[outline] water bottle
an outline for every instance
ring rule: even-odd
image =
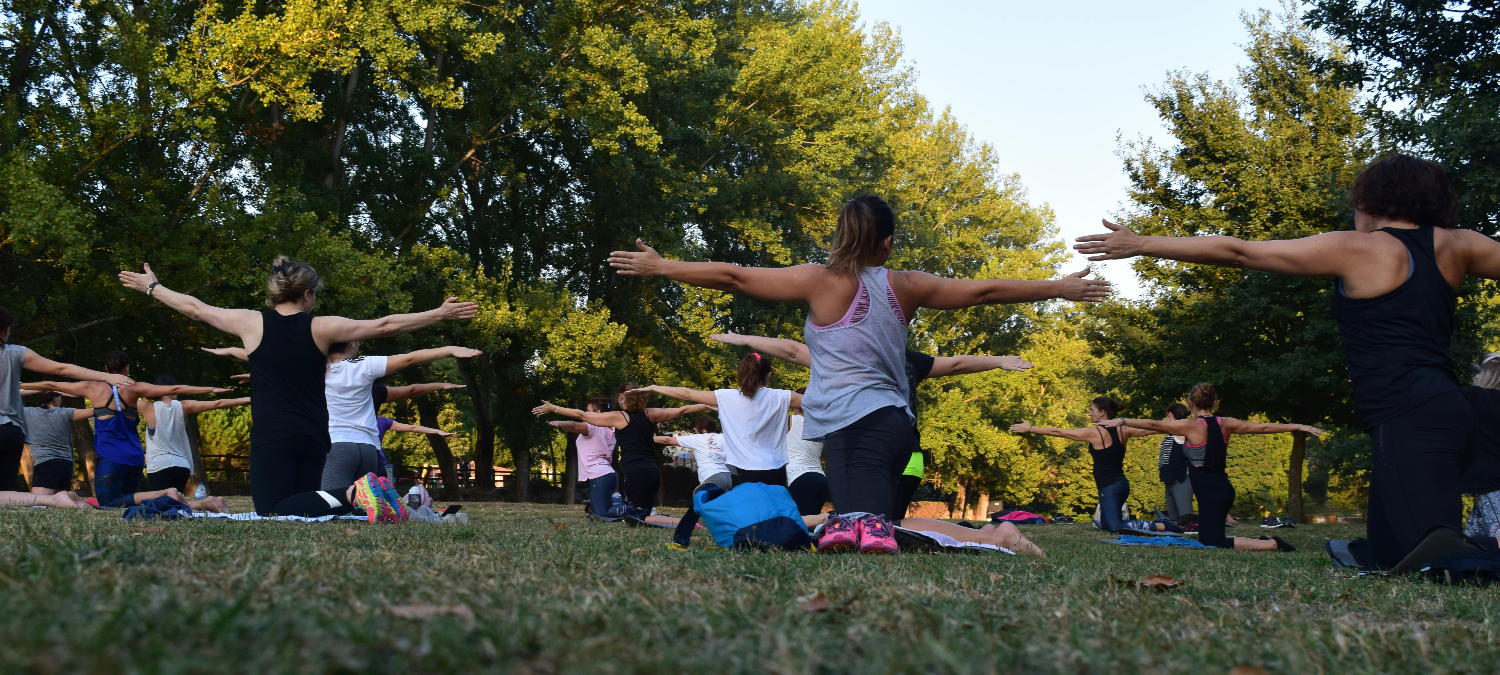
[[[205,499],[208,495],[205,485],[201,482],[199,482],[194,491],[194,499]]]
[[[408,508],[415,510],[419,509],[422,505],[422,496],[420,486],[413,485],[409,490],[405,498]]]
[[[621,506],[622,502],[622,495],[617,491],[612,494],[612,508]]]

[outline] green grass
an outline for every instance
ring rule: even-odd
[[[1220,673],[1248,664],[1278,673],[1497,672],[1498,589],[1456,588],[1385,578],[1340,578],[1321,550],[1324,539],[1357,536],[1363,529],[1347,525],[1305,526],[1282,534],[1302,550],[1289,554],[1110,547],[1085,525],[1031,526],[1026,530],[1050,555],[1044,560],[998,555],[829,555],[706,551],[701,533],[688,554],[665,551],[668,531],[587,522],[569,507],[473,503],[470,527],[198,522],[156,523],[161,531],[142,531],[112,514],[0,509],[0,579],[5,601],[0,623],[0,672],[188,673],[417,673],[482,671],[529,673],[855,673],[908,672]],[[1110,581],[1162,573],[1188,582],[1180,590],[1141,594]],[[448,615],[416,620],[395,615],[392,605],[467,606],[474,618]],[[807,613],[796,600],[819,590],[834,603],[831,612]]]

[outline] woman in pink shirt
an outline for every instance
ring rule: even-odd
[[[615,429],[593,425],[585,422],[551,421],[550,425],[568,432],[577,434],[578,476],[579,482],[587,482],[590,499],[590,510],[593,515],[607,521],[619,521],[621,516],[610,511],[618,483],[617,475],[611,463],[615,442]],[[587,412],[599,413],[609,411],[609,400],[601,397],[589,398],[586,408]]]

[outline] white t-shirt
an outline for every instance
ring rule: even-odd
[[[367,356],[351,360],[346,359],[330,365],[325,378],[325,392],[329,415],[330,442],[364,443],[377,447],[381,446],[377,425],[377,417],[371,391],[372,384],[378,378],[386,374],[387,356]]]
[[[193,468],[190,445],[185,427],[185,418],[180,401],[175,400],[168,403],[157,401],[153,402],[156,425],[154,433],[148,434],[146,446],[146,469],[149,474],[174,467]]]
[[[728,472],[725,460],[725,453],[720,434],[708,433],[680,436],[676,438],[680,446],[692,451],[697,467],[698,479],[700,483],[706,482],[715,474]]]
[[[754,470],[773,470],[787,465],[787,414],[790,404],[791,392],[787,390],[762,388],[751,398],[747,398],[737,389],[721,389],[714,392],[718,402],[719,416],[723,429],[726,463],[739,469]]]
[[[786,436],[787,454],[787,480],[789,484],[804,473],[823,473],[822,456],[824,443],[820,442],[804,440],[802,436],[804,418],[800,415],[792,415],[790,428]]]

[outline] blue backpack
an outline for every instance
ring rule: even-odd
[[[694,493],[694,508],[717,545],[723,548],[736,548],[808,550],[812,542],[795,503],[786,487],[754,483],[744,483],[727,492],[714,486]]]

